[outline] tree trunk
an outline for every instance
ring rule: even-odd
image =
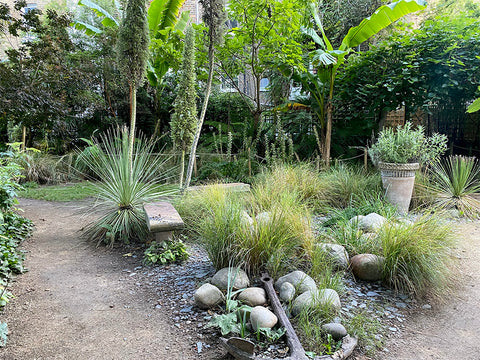
[[[181,189],[182,189],[184,173],[185,163],[185,150],[186,149],[182,148],[180,165],[181,169],[180,167],[179,187]]]
[[[210,41],[209,50],[209,71],[206,89],[205,97],[202,108],[201,113],[199,118],[195,135],[191,148],[188,165],[187,172],[184,185],[182,189],[185,190],[190,184],[196,155],[196,151],[207,108],[210,95],[211,91],[211,87],[213,78],[214,56],[214,46],[212,41]]]
[[[334,78],[335,74],[332,69],[330,79],[330,84],[329,97],[327,107],[327,119],[325,139],[325,151],[324,156],[325,156],[324,160],[327,168],[328,170],[330,166],[330,161],[331,139],[332,127],[333,105],[333,94]]]

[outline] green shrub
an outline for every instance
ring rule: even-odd
[[[449,265],[451,261],[450,250],[452,243],[451,230],[449,225],[441,221],[439,215],[425,215],[412,224],[388,224],[379,231],[379,239],[382,249],[382,254],[385,258],[384,271],[384,281],[397,291],[402,291],[417,296],[430,295],[441,295],[446,288],[451,274]]]
[[[425,132],[423,127],[419,126],[415,129],[412,128],[412,123],[408,122],[403,127],[399,125],[396,129],[390,128],[383,129],[380,133],[376,143],[373,144],[369,150],[369,154],[375,164],[380,161],[388,163],[398,163],[402,164],[416,162],[426,164],[436,160],[447,148],[447,136],[436,133],[429,137],[425,137]]]
[[[153,141],[147,141],[140,137],[136,139],[133,151],[135,155],[130,161],[129,150],[129,138],[127,129],[120,130],[116,129],[92,141],[102,150],[87,156],[84,160],[101,181],[93,183],[97,198],[89,212],[101,214],[99,219],[92,222],[86,227],[85,236],[89,239],[107,243],[113,245],[119,239],[125,242],[132,240],[146,240],[148,232],[143,209],[143,203],[157,200],[162,196],[173,193],[173,189],[159,187],[159,184],[165,181],[166,175],[162,160],[151,155],[154,145]]]

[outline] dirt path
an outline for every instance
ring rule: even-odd
[[[36,223],[35,235],[24,243],[23,248],[28,252],[25,264],[30,270],[10,286],[16,297],[0,315],[0,321],[7,321],[10,331],[8,346],[0,351],[0,359],[10,360],[57,359],[146,359],[221,359],[225,358],[214,351],[198,355],[194,345],[196,340],[176,327],[168,310],[155,307],[156,301],[155,284],[139,283],[125,271],[139,265],[139,259],[122,256],[121,250],[97,248],[80,239],[78,231],[82,226],[73,203],[66,204],[23,199],[20,205],[25,211],[25,215]],[[443,360],[455,358],[465,360],[479,360],[480,354],[480,222],[459,224],[460,281],[458,291],[443,305],[419,311],[411,317],[401,335],[393,337],[386,344],[387,352],[381,352],[374,358],[380,360]],[[367,359],[362,355],[356,359]]]
[[[386,343],[387,353],[379,354],[378,359],[385,360],[449,360],[453,359],[470,360],[480,360],[480,222],[473,223],[459,224],[457,234],[459,241],[459,263],[458,290],[445,304],[436,306],[429,310],[425,309],[416,314],[407,322],[407,326],[400,337],[394,337]]]
[[[134,278],[130,280],[123,270],[139,260],[123,256],[119,250],[96,248],[80,239],[78,230],[82,227],[73,205],[31,200],[22,200],[20,206],[25,212],[25,216],[34,221],[36,229],[33,237],[25,242],[23,247],[28,252],[25,264],[30,271],[16,279],[10,289],[16,297],[0,316],[2,321],[7,321],[10,332],[8,346],[0,351],[0,358],[6,360],[59,359],[195,359],[194,350],[169,320],[169,315],[162,310],[154,307],[155,293],[150,287],[136,286]]]

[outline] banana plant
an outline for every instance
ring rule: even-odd
[[[478,98],[474,100],[472,104],[471,103],[467,109],[467,113],[472,113],[476,112],[480,110],[480,98]],[[478,88],[478,91],[480,91],[480,85]]]
[[[405,15],[421,10],[426,9],[426,1],[422,0],[401,0],[391,4],[381,6],[370,17],[363,19],[359,25],[351,28],[343,39],[338,49],[334,49],[326,35],[318,12],[318,8],[315,3],[311,3],[310,6],[316,29],[310,28],[302,28],[302,32],[311,38],[317,46],[316,50],[310,52],[310,56],[312,63],[317,69],[317,78],[315,79],[308,75],[296,76],[296,80],[304,82],[313,80],[317,84],[303,87],[310,87],[316,94],[312,94],[321,107],[324,107],[326,93],[328,90],[328,99],[325,112],[322,108],[320,122],[323,128],[325,124],[325,115],[326,117],[326,127],[324,135],[325,140],[323,157],[327,167],[329,166],[331,141],[333,106],[332,102],[334,89],[334,83],[338,69],[345,61],[346,57],[353,49]]]

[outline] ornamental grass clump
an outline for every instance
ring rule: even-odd
[[[138,137],[134,144],[133,152],[134,156],[130,159],[129,144],[129,132],[125,129],[118,129],[107,133],[92,141],[98,150],[85,157],[84,161],[99,180],[93,184],[95,189],[96,199],[92,207],[88,209],[88,213],[100,214],[100,218],[88,224],[85,230],[85,236],[89,239],[107,243],[111,246],[118,240],[128,243],[133,240],[146,240],[148,232],[143,207],[144,203],[158,200],[160,196],[170,195],[174,193],[171,187],[160,185],[166,181],[168,173],[163,165],[166,160],[152,154],[155,142]]]
[[[431,185],[426,189],[434,195],[433,205],[443,209],[458,209],[462,215],[472,218],[478,218],[480,214],[480,200],[472,195],[480,193],[480,165],[475,157],[455,156],[449,156],[446,160],[439,162],[433,164],[430,170],[431,178]]]
[[[397,291],[402,291],[420,297],[427,295],[441,296],[448,287],[451,276],[451,256],[450,251],[453,241],[450,226],[440,220],[440,215],[424,215],[413,224],[401,224],[389,223],[380,230],[378,235],[385,261],[383,274],[385,283]]]
[[[316,170],[308,164],[302,163],[295,165],[283,164],[279,163],[257,176],[254,183],[255,188],[261,188],[265,191],[261,192],[257,190],[256,197],[256,202],[260,205],[267,206],[280,195],[287,193],[295,193],[301,203],[305,204],[312,209],[319,209],[325,207],[328,199],[328,194],[329,187],[325,180],[324,182]]]
[[[415,130],[409,121],[403,127],[399,125],[396,129],[390,128],[383,129],[379,134],[377,142],[371,146],[368,152],[374,164],[378,164],[379,162],[403,164],[410,163],[417,163],[426,164],[431,162],[438,158],[447,148],[447,136],[436,133],[429,137],[425,135],[424,129],[420,124]]]

